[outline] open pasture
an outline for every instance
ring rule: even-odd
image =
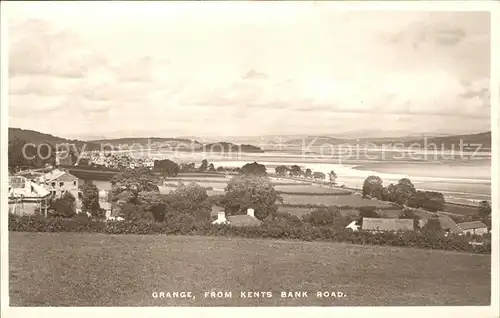
[[[84,233],[37,233],[9,232],[9,286],[10,306],[253,306],[391,306],[432,305],[451,306],[490,305],[491,256],[453,252],[382,246],[361,246],[341,243],[289,241],[220,237],[197,237],[154,235],[107,235]],[[186,299],[153,298],[152,292],[191,292],[196,298]],[[272,298],[241,298],[239,292],[272,291]],[[205,291],[232,291],[232,298],[205,299]],[[308,298],[280,298],[280,291],[308,291]],[[347,296],[342,298],[316,298],[317,291],[340,291]]]
[[[346,189],[338,188],[327,187],[323,187],[315,185],[281,185],[277,184],[279,185],[275,185],[275,190],[280,192],[299,193],[312,193],[310,194],[319,193],[325,193],[334,195],[339,194],[351,193],[351,191]]]
[[[297,205],[321,205],[330,206],[334,205],[339,206],[360,207],[367,206],[371,206],[383,208],[387,208],[392,206],[390,203],[377,200],[373,200],[365,199],[359,196],[355,195],[340,195],[324,196],[302,195],[292,195],[282,194],[284,204]]]

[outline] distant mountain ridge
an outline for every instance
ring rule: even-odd
[[[425,145],[434,144],[449,150],[453,146],[457,150],[461,142],[465,145],[481,145],[482,148],[490,149],[492,141],[491,138],[491,131],[482,133],[445,136],[434,136],[420,137],[416,136],[394,137],[359,138],[354,139],[344,138],[338,138],[327,136],[305,136],[302,138],[297,138],[286,140],[282,143],[289,146],[319,146],[326,145],[355,144],[373,144],[378,146],[398,143],[408,147],[411,145],[421,145],[423,148]]]
[[[50,144],[54,146],[61,145],[74,144],[78,149],[82,149],[84,145],[86,150],[100,149],[100,144],[96,143],[90,142],[74,139],[67,139],[49,134],[42,133],[37,131],[25,129],[9,127],[8,132],[8,137],[10,141],[17,139],[32,143],[36,145],[45,144]]]
[[[170,138],[156,137],[146,138],[142,137],[138,138],[133,137],[123,138],[100,139],[96,140],[86,141],[75,139],[67,139],[47,134],[32,130],[8,127],[9,142],[15,138],[36,144],[48,143],[53,145],[60,144],[75,144],[80,150],[85,144],[85,150],[92,150],[101,149],[101,145],[106,143],[115,146],[126,144],[129,145],[138,144],[142,146],[146,146],[157,143],[164,143],[176,146],[180,144],[187,145],[193,145],[193,148],[218,149],[232,149],[233,152],[238,146],[242,151],[253,152],[262,152],[261,148],[254,145],[271,144],[281,144],[289,146],[320,146],[324,144],[328,144],[333,145],[345,143],[372,143],[378,145],[390,143],[400,143],[406,146],[414,144],[419,144],[423,145],[432,143],[449,149],[453,144],[456,150],[461,141],[465,144],[475,144],[487,149],[492,148],[491,131],[479,133],[447,136],[432,136],[421,138],[415,136],[362,138],[356,139],[331,137],[327,135],[309,136],[294,135],[284,136],[274,135],[255,137],[251,141],[250,137],[245,137],[245,143],[240,145],[229,142],[223,142],[203,143],[195,139],[185,138]]]

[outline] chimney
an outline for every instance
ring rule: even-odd
[[[228,221],[225,216],[225,212],[218,212],[218,216],[216,220],[211,223],[213,224],[217,224],[228,223]]]
[[[250,217],[255,217],[254,213],[254,209],[250,208],[248,208],[247,211],[247,215],[252,216]]]
[[[219,212],[218,215],[218,219],[216,220],[223,222],[227,221],[225,216],[225,212]]]

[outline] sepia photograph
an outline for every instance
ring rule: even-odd
[[[498,102],[498,83],[492,84],[493,70],[493,12],[484,2],[475,10],[424,10],[410,4],[403,10],[358,5],[355,9],[326,1],[268,2],[263,1],[213,2],[33,2],[2,3],[2,77],[2,138],[2,266],[2,306],[17,307],[312,307],[497,306],[498,254],[498,177],[494,152],[497,146],[498,105],[493,105],[492,93]]]

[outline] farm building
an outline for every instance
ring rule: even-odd
[[[457,224],[458,227],[462,230],[464,234],[468,234],[467,233],[480,235],[489,233],[486,225],[480,221],[473,221],[471,222],[466,222]]]
[[[457,226],[457,225],[454,220],[447,216],[443,215],[439,215],[437,218],[441,226],[441,229],[447,234],[463,234],[463,230]],[[422,219],[420,220],[419,221],[419,226],[421,227],[425,226],[426,223],[428,219]]]
[[[362,220],[362,230],[374,232],[389,231],[413,231],[414,227],[413,220],[411,219],[377,218],[368,218],[364,217]]]

